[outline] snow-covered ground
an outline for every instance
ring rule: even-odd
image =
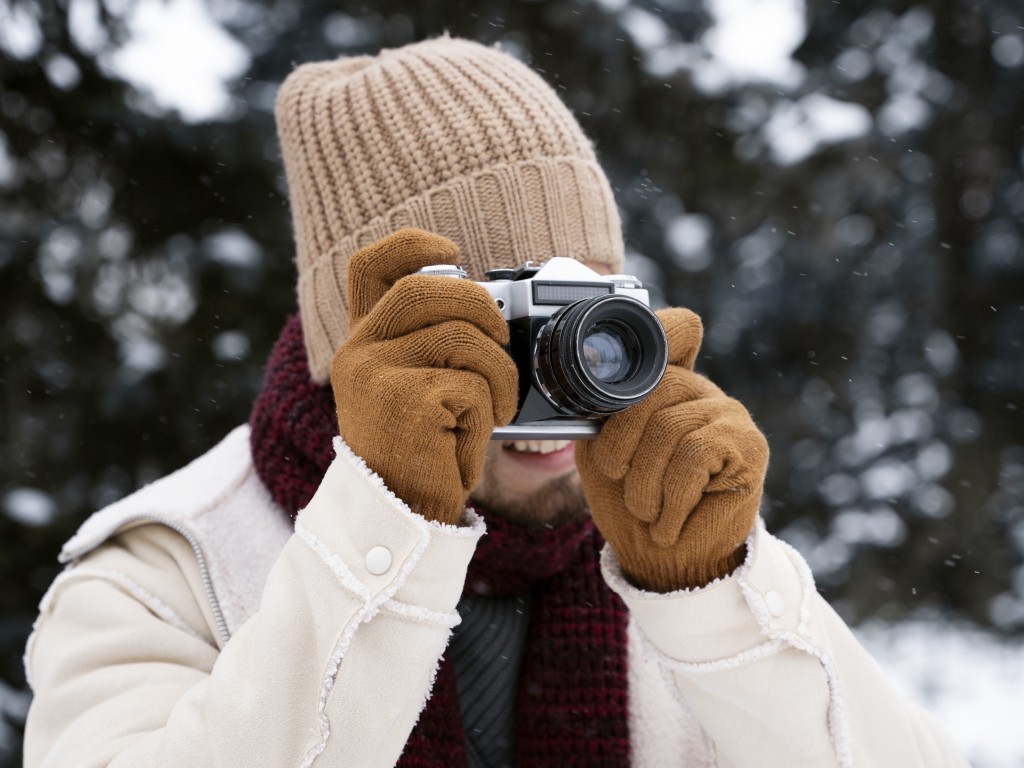
[[[920,620],[894,625],[871,623],[855,629],[857,635],[902,691],[922,704],[938,717],[967,755],[973,768],[1021,768],[1024,764],[1024,726],[1021,719],[1024,712],[1024,642],[1011,642],[966,626],[953,626],[932,620]]]

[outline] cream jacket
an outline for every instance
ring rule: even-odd
[[[63,550],[68,566],[48,591],[26,653],[26,669],[35,695],[25,733],[26,768],[296,766],[388,767],[395,763],[430,691],[433,676],[454,624],[467,566],[485,526],[467,510],[464,528],[430,523],[410,511],[338,438],[336,458],[293,529],[254,473],[244,426],[200,459],[91,517]],[[604,551],[603,575],[629,606],[630,726],[635,766],[746,768],[905,768],[967,765],[934,721],[919,708],[899,698],[847,628],[816,592],[801,556],[758,526],[748,543],[748,559],[736,573],[699,590],[653,595],[625,583],[613,552]]]

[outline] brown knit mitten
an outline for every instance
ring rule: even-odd
[[[660,592],[703,586],[732,572],[744,559],[743,544],[756,521],[768,459],[768,444],[744,407],[705,378],[691,371],[703,336],[700,317],[683,308],[658,311],[669,341],[669,366],[663,380],[648,399],[607,419],[597,439],[576,444],[577,464],[595,523],[616,553],[627,576],[640,588]]]
[[[355,253],[349,265],[350,335],[334,356],[331,374],[341,436],[398,497],[426,518],[456,525],[481,472],[484,454],[494,427],[510,422],[517,407],[517,371],[502,345],[508,341],[507,326],[493,298],[479,285],[469,280],[410,274],[429,264],[458,264],[459,250],[450,240],[420,230],[405,229]]]

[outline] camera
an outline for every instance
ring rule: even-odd
[[[648,292],[636,277],[625,275],[602,276],[572,258],[554,257],[541,267],[529,261],[516,268],[489,271],[481,284],[492,296],[508,324],[510,339],[507,350],[517,367],[519,376],[518,412],[510,425],[495,429],[492,440],[592,439],[599,432],[603,418],[644,400],[663,378],[667,363],[667,340],[661,322],[650,308]],[[467,279],[467,273],[457,266],[436,265],[423,268],[418,273]]]

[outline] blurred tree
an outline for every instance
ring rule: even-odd
[[[1015,0],[809,4],[806,11],[780,0],[761,18],[752,6],[736,17],[720,0],[380,1],[369,5],[253,0],[200,6],[249,53],[245,72],[227,82],[230,99],[218,114],[198,122],[168,107],[111,62],[132,38],[132,15],[160,2],[0,0],[0,303],[3,313],[0,435],[0,763],[20,764],[16,735],[26,703],[20,655],[42,592],[57,573],[56,551],[88,513],[196,456],[247,416],[266,354],[284,317],[294,309],[290,222],[272,118],[275,86],[297,62],[380,50],[444,32],[502,45],[531,63],[561,94],[594,139],[622,208],[630,268],[654,286],[662,301],[694,307],[707,323],[701,368],[748,404],[773,444],[767,521],[806,554],[827,594],[851,620],[934,607],[1009,632],[1024,628],[1024,354],[1023,11]]]

